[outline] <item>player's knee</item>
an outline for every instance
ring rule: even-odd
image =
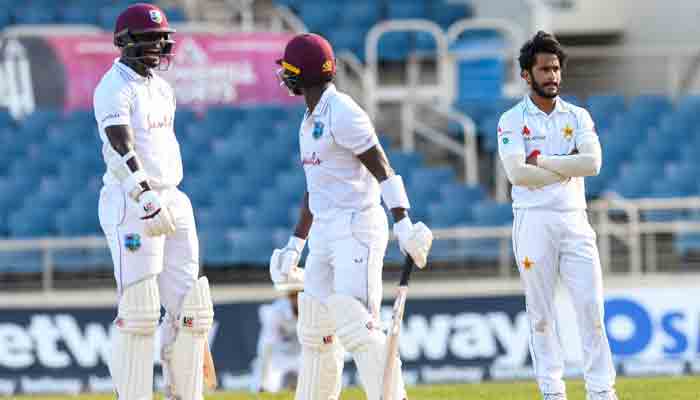
[[[206,334],[212,328],[214,314],[213,307],[208,280],[206,277],[201,277],[195,283],[184,298],[182,309],[178,323],[181,328],[194,334]]]
[[[302,345],[315,350],[323,352],[331,350],[336,339],[334,336],[335,330],[335,325],[327,306],[314,297],[303,292],[298,295],[298,302],[299,314],[297,327],[297,331],[299,340]]]
[[[137,335],[153,335],[157,328],[160,315],[160,303],[158,287],[155,276],[151,276],[125,288],[119,301],[118,314],[115,324],[121,332]]]
[[[334,318],[336,326],[336,334],[345,348],[352,353],[360,351],[374,344],[381,344],[385,341],[385,337],[379,329],[376,322],[362,303],[355,298],[345,295],[336,294],[329,297],[328,302],[328,306]]]

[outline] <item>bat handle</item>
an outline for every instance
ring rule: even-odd
[[[407,286],[410,278],[411,273],[415,265],[415,264],[411,258],[411,257],[407,255],[406,258],[405,262],[402,269],[399,285],[402,286]]]

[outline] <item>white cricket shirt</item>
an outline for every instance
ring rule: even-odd
[[[501,159],[506,155],[516,153],[528,155],[538,149],[541,155],[568,155],[572,150],[585,141],[597,139],[594,124],[589,113],[584,109],[557,98],[554,110],[548,115],[537,107],[528,95],[523,100],[502,115],[498,125],[498,146]],[[531,189],[521,186],[512,186],[513,208],[542,208],[561,211],[582,209],[586,208],[584,181],[583,177],[576,177],[569,180],[548,185],[538,189]]]
[[[176,103],[172,87],[163,79],[153,72],[151,77],[143,77],[116,59],[114,64],[103,77],[94,92],[94,110],[100,136],[103,142],[102,152],[103,158],[108,159],[108,152],[114,152],[105,133],[105,127],[116,125],[129,125],[134,132],[134,148],[153,187],[177,186],[182,179],[183,172],[179,145],[174,132],[174,118]],[[117,179],[108,169],[103,178],[104,184],[119,184]]]
[[[310,210],[315,218],[329,217],[339,210],[360,210],[380,205],[380,187],[375,178],[361,162],[357,156],[379,143],[375,130],[368,116],[352,98],[336,90],[335,86],[331,84],[325,91],[311,114],[307,111],[300,127],[300,155],[306,178]]]

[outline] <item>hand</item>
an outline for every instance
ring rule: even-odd
[[[579,154],[579,150],[578,152],[577,148],[573,148],[571,152],[568,154],[571,155]]]
[[[424,268],[427,262],[427,257],[432,245],[433,235],[429,228],[421,222],[414,224],[410,221],[409,217],[405,217],[393,225],[393,230],[398,239],[400,248],[403,253],[409,255],[417,267]]]
[[[294,288],[302,289],[303,285],[304,271],[298,267],[298,263],[305,244],[305,240],[292,235],[287,245],[283,248],[274,250],[270,260],[270,275],[276,289],[281,290],[288,290]]]
[[[540,151],[538,150],[534,150],[527,156],[526,160],[526,164],[531,164],[529,165],[537,166],[537,159],[540,154]]]
[[[145,231],[148,236],[168,235],[174,233],[176,229],[171,215],[167,207],[162,206],[161,202],[157,193],[152,190],[146,190],[138,198],[139,207],[141,214],[141,218],[145,223]]]

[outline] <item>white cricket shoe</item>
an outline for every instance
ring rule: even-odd
[[[618,398],[615,391],[613,390],[609,390],[611,391],[595,392],[588,392],[587,395],[586,400],[618,400]]]

